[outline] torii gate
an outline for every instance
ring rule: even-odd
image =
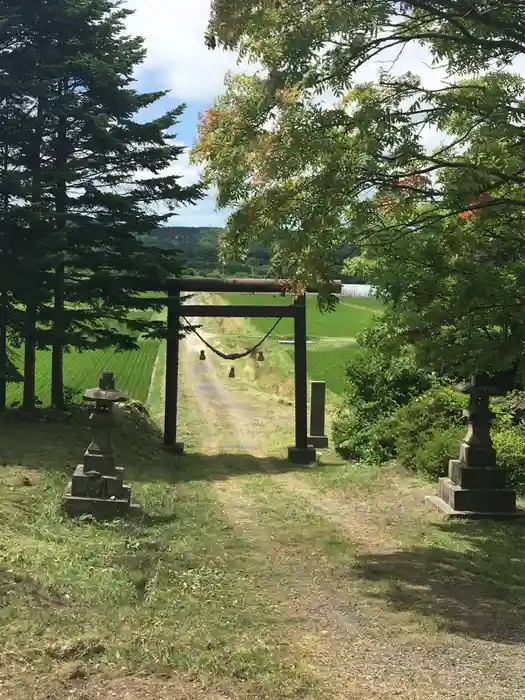
[[[306,295],[303,294],[295,299],[292,305],[275,306],[269,305],[260,306],[248,305],[194,305],[181,303],[181,293],[210,292],[214,293],[239,292],[280,293],[290,285],[286,282],[264,279],[223,279],[190,277],[170,281],[168,287],[167,339],[165,385],[164,447],[177,454],[182,454],[185,446],[177,440],[179,348],[180,317],[191,317],[290,318],[294,318],[295,415],[295,445],[288,447],[288,458],[291,462],[304,465],[313,463],[316,458],[315,448],[307,445],[307,366]],[[329,291],[335,293],[341,293],[341,282],[333,282]]]

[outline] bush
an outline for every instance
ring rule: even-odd
[[[447,474],[449,461],[457,457],[459,453],[459,446],[465,434],[465,428],[457,425],[447,428],[442,428],[437,430],[427,438],[423,444],[418,448],[413,457],[413,464],[416,471],[424,475],[433,481]]]
[[[395,457],[405,466],[426,476],[433,481],[447,473],[449,459],[458,458],[460,444],[466,433],[466,420],[463,416],[463,410],[467,405],[467,397],[442,383],[435,377],[423,371],[408,351],[400,356],[388,356],[375,348],[360,348],[351,359],[347,370],[348,384],[343,403],[333,424],[333,438],[337,450],[344,458],[368,462],[380,463]],[[505,397],[493,400],[491,406],[494,413],[492,435],[498,458],[498,464],[508,471],[508,486],[525,495],[525,392],[513,392]]]
[[[428,444],[434,434],[446,432],[452,429],[456,429],[464,422],[462,411],[466,404],[465,396],[449,387],[436,387],[415,398],[407,405],[399,408],[386,423],[385,430],[387,429],[396,447],[395,453],[401,463],[410,468],[416,469],[416,457],[422,448]]]
[[[509,414],[511,424],[517,426],[521,425],[525,420],[525,391],[512,391],[505,396],[496,400],[495,405],[499,411]]]
[[[466,433],[466,426],[462,425],[458,417],[458,410],[464,397],[449,389],[432,390],[397,412],[390,422],[398,421],[397,454],[400,462],[434,481],[438,478],[447,474],[449,460],[458,457],[460,444]],[[495,411],[492,436],[497,455],[497,464],[507,471],[507,485],[525,495],[525,434],[511,424],[511,416],[499,406]],[[422,410],[423,406],[431,410]]]
[[[355,399],[361,404],[365,404],[367,411],[376,417],[391,413],[399,406],[407,404],[412,398],[426,392],[435,382],[433,376],[419,367],[410,351],[406,350],[398,355],[387,355],[377,349],[361,348],[353,354],[346,371],[348,391],[348,398]]]
[[[333,427],[333,438],[336,449],[344,458],[371,461],[383,461],[393,455],[393,445],[384,432],[384,419],[400,406],[407,404],[412,398],[428,390],[437,381],[434,377],[420,368],[409,351],[405,351],[398,355],[388,355],[375,348],[360,347],[352,356],[347,368],[347,386],[343,403],[336,417]]]
[[[377,463],[381,463],[391,456],[389,450],[377,440],[378,435],[376,423],[355,407],[343,406],[338,413],[334,422],[332,432],[333,439],[337,450],[345,459]]]
[[[497,453],[497,461],[498,465],[507,471],[507,483],[508,487],[513,488],[520,494],[525,494],[525,435],[521,431],[514,428],[507,428],[499,431],[493,435],[493,443]]]

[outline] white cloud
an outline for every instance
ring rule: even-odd
[[[177,215],[173,216],[169,221],[169,225],[180,226],[188,226],[205,227],[209,226],[218,227],[223,227],[229,214],[229,211],[216,211],[214,192],[207,195],[197,206],[189,207],[182,207],[177,210]]]
[[[210,0],[127,0],[126,5],[136,12],[127,19],[127,27],[130,34],[143,36],[147,53],[146,59],[137,72],[138,77],[154,78],[155,83],[163,88],[170,89],[173,97],[184,102],[201,102],[210,104],[224,89],[224,77],[228,71],[238,72],[242,71],[253,72],[254,68],[238,61],[236,52],[211,51],[205,46],[204,39],[210,8]],[[210,191],[196,206],[181,207],[171,221],[171,225],[192,226],[223,226],[228,215],[227,211],[216,212],[214,191]],[[189,147],[166,174],[173,173],[182,175],[182,184],[192,184],[200,178],[200,167],[189,163]],[[166,211],[160,207],[158,211]]]
[[[246,63],[237,64],[237,53],[218,50],[211,51],[206,48],[204,39],[210,8],[210,0],[127,0],[127,6],[136,12],[127,19],[128,30],[134,35],[143,36],[148,53],[146,61],[138,70],[138,75],[145,72],[154,73],[160,84],[171,90],[174,97],[186,102],[211,102],[215,96],[223,92],[224,78],[227,71],[234,70],[235,72],[249,70]]]

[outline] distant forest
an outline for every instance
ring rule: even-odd
[[[270,276],[270,265],[271,251],[263,244],[257,244],[253,246],[245,262],[220,263],[218,251],[218,242],[221,229],[213,227],[187,227],[173,226],[159,228],[152,234],[140,236],[141,240],[147,245],[168,250],[180,250],[183,263],[183,274],[191,276],[219,276],[228,275],[242,277],[263,277]],[[358,283],[364,280],[339,274],[338,278],[347,283]],[[341,260],[351,256],[352,251],[341,251]]]
[[[219,260],[218,247],[218,241],[221,229],[212,227],[180,227],[175,226],[160,228],[150,235],[141,236],[141,240],[147,245],[170,250],[180,250],[184,267],[182,274],[200,276],[221,276],[225,274],[236,276],[263,277],[267,275],[269,270],[270,251],[262,245],[255,246],[245,262],[232,263],[225,265]]]

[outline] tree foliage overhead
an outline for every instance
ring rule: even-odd
[[[523,212],[525,201],[525,81],[510,64],[525,51],[525,4],[514,0],[427,0],[397,3],[390,0],[228,1],[214,0],[207,42],[236,50],[259,65],[255,75],[228,76],[225,92],[203,118],[194,158],[204,163],[206,180],[217,187],[219,206],[235,208],[226,228],[226,248],[243,249],[253,240],[267,240],[275,247],[277,261],[299,282],[331,279],[337,252],[345,244],[361,248],[361,261],[350,268],[365,274],[391,306],[384,335],[391,343],[411,340],[429,363],[456,376],[483,369],[507,369],[523,353],[525,334],[519,311],[525,301],[523,270],[525,247]],[[399,73],[397,66],[405,51],[416,45],[425,47],[444,76],[440,86],[424,84],[415,62],[412,72]],[[362,72],[373,60],[379,68],[375,79],[364,81]]]

